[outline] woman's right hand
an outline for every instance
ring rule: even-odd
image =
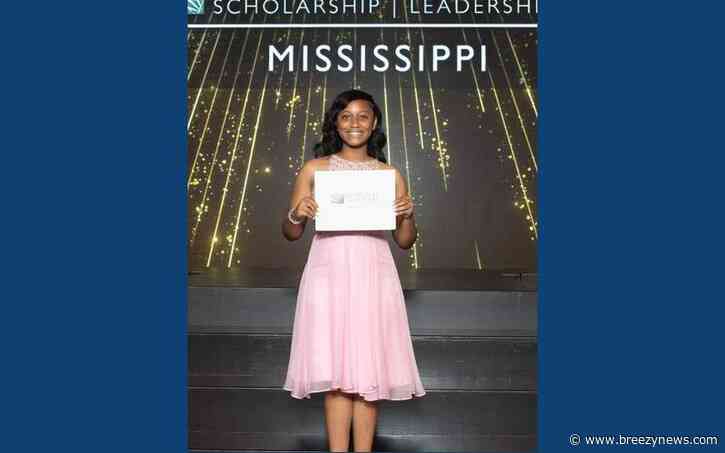
[[[313,197],[309,196],[305,196],[305,197],[301,199],[295,208],[293,215],[296,219],[301,220],[303,217],[312,218],[317,214],[319,207]]]

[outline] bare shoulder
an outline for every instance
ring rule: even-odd
[[[394,166],[387,163],[384,163],[380,162],[381,169],[388,170],[394,170],[395,174],[396,180],[402,180],[403,178],[401,173],[398,169],[398,168]]]
[[[301,170],[301,172],[305,174],[312,175],[315,171],[320,170],[326,169],[328,165],[327,160],[328,162],[329,156],[324,156],[317,158],[313,158],[306,161],[305,162]]]
[[[395,170],[397,174],[398,172],[397,168],[387,163],[384,163],[379,161],[380,168],[384,170]]]
[[[323,157],[314,158],[306,161],[305,166],[308,166],[310,170],[314,171],[326,169],[328,166],[329,156],[321,156]]]

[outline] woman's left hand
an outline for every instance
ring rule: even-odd
[[[395,216],[401,216],[406,219],[412,218],[414,211],[414,206],[411,197],[408,195],[404,195],[404,196],[397,198],[394,203]]]

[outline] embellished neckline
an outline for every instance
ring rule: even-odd
[[[344,162],[355,164],[363,165],[378,161],[375,158],[364,161],[355,161],[347,159],[344,158],[335,153],[336,154],[331,154],[330,156],[338,159]]]

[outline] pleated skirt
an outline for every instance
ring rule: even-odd
[[[299,284],[288,367],[284,387],[296,399],[310,398],[312,393],[336,390],[360,395],[366,400],[405,400],[425,395],[415,357],[406,310],[404,295],[390,247],[382,231],[354,232],[316,232],[312,241],[307,261]]]

